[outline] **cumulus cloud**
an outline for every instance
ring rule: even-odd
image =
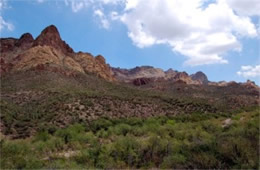
[[[98,0],[102,3],[107,4],[114,4],[114,5],[125,1],[123,0]]]
[[[13,31],[14,29],[14,25],[12,23],[5,20],[2,15],[0,15],[0,32],[5,29],[9,31]],[[9,8],[8,3],[7,5],[7,0],[0,0],[0,13],[2,13],[4,10]]]
[[[260,65],[252,66],[249,65],[245,66],[241,66],[241,70],[236,73],[240,76],[244,76],[242,77],[247,78],[259,77],[260,75]]]
[[[77,12],[78,12],[83,9],[89,7],[91,4],[94,7],[98,6],[107,5],[117,5],[122,2],[124,2],[124,0],[64,0],[64,1],[67,6],[71,6],[72,11],[76,13]],[[40,1],[44,1],[42,0],[37,0]]]
[[[0,0],[0,11],[2,11],[4,9],[8,8],[7,0]]]
[[[14,29],[14,28],[13,24],[4,20],[2,16],[0,16],[0,31],[1,31],[5,29],[7,29],[9,31],[13,31]]]
[[[88,5],[93,1],[89,0],[64,0],[64,1],[66,5],[66,6],[70,6],[73,12],[75,12],[75,13],[81,10],[86,7],[88,7]]]
[[[249,17],[236,15],[230,6],[223,0],[219,0],[215,3],[212,3],[205,7],[203,7],[204,0],[139,0],[129,1],[131,0],[127,1],[126,0],[125,11],[122,15],[121,20],[128,27],[128,35],[136,46],[142,48],[156,44],[166,44],[171,46],[173,50],[187,57],[185,64],[193,66],[206,64],[223,63],[228,63],[228,61],[222,57],[229,50],[241,51],[241,45],[237,37],[242,36],[253,37],[257,36],[257,31],[255,26],[251,21]]]
[[[106,29],[109,29],[110,25],[110,24],[107,18],[104,14],[102,10],[98,9],[94,11],[94,15],[98,17],[100,20],[102,27]]]
[[[103,28],[109,29],[112,21],[118,21],[126,25],[128,32],[128,37],[132,40],[133,44],[140,48],[144,48],[158,44],[164,44],[171,47],[173,51],[178,53],[186,57],[185,65],[193,66],[218,63],[223,64],[229,63],[224,54],[230,51],[236,51],[238,52],[242,50],[241,38],[245,37],[252,38],[259,37],[260,33],[260,28],[253,23],[250,17],[260,15],[260,0],[166,0],[64,0],[65,4],[71,7],[73,12],[77,12],[87,7],[91,6],[94,13],[94,16],[98,18]],[[106,8],[107,4],[111,7]]]
[[[260,1],[258,0],[227,0],[228,5],[238,13],[241,15],[254,16],[254,15],[257,16],[257,15],[260,16]]]

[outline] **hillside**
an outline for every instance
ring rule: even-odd
[[[166,71],[149,66],[142,66],[131,69],[113,68],[107,63],[102,55],[95,56],[85,52],[76,52],[61,38],[57,28],[52,25],[43,30],[35,40],[30,33],[23,34],[19,39],[13,38],[1,38],[0,59],[1,99],[0,103],[1,117],[0,125],[1,139],[1,155],[6,155],[1,160],[1,167],[9,169],[16,168],[91,168],[222,168],[257,168],[259,155],[257,151],[259,146],[257,136],[259,132],[259,87],[249,80],[245,83],[229,82],[211,82],[204,73],[199,71],[191,75],[171,69]],[[237,141],[237,137],[241,139],[241,143]],[[94,147],[97,142],[100,147]],[[110,164],[104,160],[109,160]]]

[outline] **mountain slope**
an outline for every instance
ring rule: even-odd
[[[52,25],[43,30],[41,34],[34,40],[32,36],[28,33],[22,35],[19,39],[11,38],[4,38],[0,39],[1,44],[0,49],[1,53],[0,57],[1,71],[1,99],[0,104],[1,114],[0,129],[3,134],[12,138],[24,138],[35,134],[43,127],[55,127],[60,128],[66,127],[73,123],[79,122],[86,123],[103,117],[114,118],[124,118],[135,117],[144,118],[163,115],[170,116],[198,113],[203,114],[218,114],[229,113],[241,109],[247,109],[259,106],[259,87],[252,82],[242,83],[230,82],[224,83],[209,82],[206,75],[202,71],[190,76],[185,72],[180,72],[170,69],[166,71],[148,66],[137,67],[133,69],[127,69],[111,68],[106,62],[104,57],[100,55],[95,57],[88,53],[79,52],[75,53],[71,47],[62,40],[56,27]]]

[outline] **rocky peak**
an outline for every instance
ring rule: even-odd
[[[39,37],[51,38],[50,36],[54,36],[52,38],[56,38],[60,40],[61,39],[60,36],[58,29],[55,27],[57,26],[51,25],[47,27],[41,32],[41,33]]]
[[[190,76],[185,72],[180,72],[176,74],[175,78],[185,78]]]
[[[196,73],[191,75],[192,80],[194,80],[198,81],[203,84],[207,84],[208,82],[208,80],[207,76],[202,72],[200,71]]]
[[[176,71],[175,71],[171,68],[166,71],[164,72],[167,74],[176,73]]]
[[[195,80],[194,82],[189,75],[185,72],[180,72],[176,73],[176,74],[173,79],[175,82],[185,82],[187,84],[197,84]]]
[[[177,73],[177,71],[175,71],[172,69],[167,69],[169,70],[165,71],[166,77],[164,78],[169,79],[170,79],[174,78]]]
[[[33,36],[29,33],[25,33],[25,35],[24,33],[16,43],[15,45],[18,47],[30,47],[32,44],[34,40]]]
[[[39,46],[37,45],[44,46],[42,45],[50,46],[56,48],[56,49],[61,51],[65,54],[73,53],[73,49],[64,41],[62,41],[58,29],[53,25],[49,25],[51,26],[46,27],[36,39],[34,42],[33,46]]]
[[[164,71],[162,69],[151,67],[153,66],[143,66],[139,67],[135,67],[134,69],[130,69],[129,74],[135,77],[135,78],[146,77],[164,77],[165,75]]]
[[[248,84],[255,85],[255,82],[250,80],[247,80],[246,84],[247,83]]]
[[[94,58],[102,64],[105,64],[106,63],[105,58],[101,55],[99,55]]]
[[[259,89],[259,88],[255,83],[254,81],[248,80],[246,80],[248,81],[242,84],[247,88],[255,88]]]

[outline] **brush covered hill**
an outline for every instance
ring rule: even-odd
[[[259,156],[256,151],[258,147],[256,140],[256,134],[260,132],[256,125],[259,117],[259,87],[250,81],[245,83],[227,82],[210,82],[205,74],[200,72],[190,75],[170,69],[166,71],[149,66],[145,66],[128,69],[112,68],[106,62],[103,56],[99,55],[95,57],[89,53],[81,52],[75,52],[66,42],[62,40],[56,27],[52,25],[43,30],[41,34],[35,39],[28,33],[22,35],[19,39],[13,38],[1,38],[0,54],[1,94],[0,108],[1,112],[0,130],[1,134],[1,155],[6,154],[6,159],[1,159],[1,166],[8,169],[13,168],[115,168],[238,168],[244,167],[253,168],[257,167],[256,161]],[[241,150],[244,146],[253,153],[239,151],[237,154],[234,150],[237,146]],[[229,144],[235,145],[228,154],[224,152]],[[244,143],[234,143],[237,134]],[[240,125],[249,131],[245,132],[240,127],[238,132],[234,132]],[[100,148],[93,147],[97,142]],[[29,160],[35,161],[35,164],[30,164]],[[230,133],[232,138],[225,138]],[[197,157],[195,151],[201,152]],[[209,162],[203,162],[207,157]],[[35,154],[34,158],[28,156]],[[30,144],[33,148],[27,148]],[[216,146],[215,140],[219,142]],[[222,138],[228,142],[223,142]]]

